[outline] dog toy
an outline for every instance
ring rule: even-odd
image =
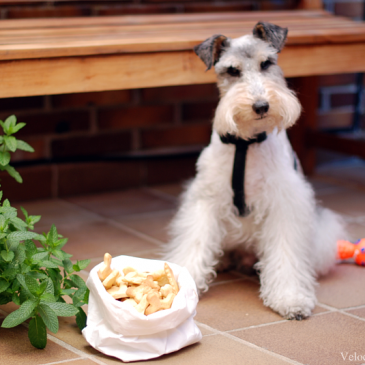
[[[341,240],[337,241],[337,250],[338,258],[344,260],[348,259],[353,258],[357,264],[361,266],[365,266],[365,238],[363,238],[353,243],[349,241],[343,240]]]

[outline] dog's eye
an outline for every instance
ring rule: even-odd
[[[227,70],[227,72],[230,76],[235,77],[239,77],[241,73],[240,70],[234,67],[228,67]]]
[[[269,59],[265,61],[260,63],[261,70],[266,70],[273,64]]]

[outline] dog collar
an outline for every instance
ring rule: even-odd
[[[249,145],[256,143],[260,143],[264,141],[267,137],[266,132],[258,134],[254,139],[245,140],[239,137],[229,134],[220,137],[221,141],[226,144],[234,144],[236,147],[233,169],[232,178],[232,188],[234,193],[233,200],[234,205],[237,207],[240,216],[246,216],[249,212],[245,202],[244,181],[245,172],[246,156]]]

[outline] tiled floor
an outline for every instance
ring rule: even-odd
[[[245,276],[235,272],[220,274],[209,290],[201,299],[198,305],[196,321],[202,332],[202,342],[152,361],[153,364],[250,364],[254,365],[297,364],[325,365],[365,363],[365,269],[352,264],[340,264],[329,275],[321,279],[317,291],[319,303],[310,318],[300,322],[283,320],[280,316],[264,306],[258,296],[259,283],[257,278]],[[102,260],[103,254],[107,251],[113,255],[124,254],[147,258],[157,258],[160,246],[167,240],[166,226],[177,208],[177,197],[182,189],[178,184],[152,188],[70,198],[71,199],[24,203],[24,207],[31,213],[44,216],[38,226],[39,231],[47,230],[54,222],[60,233],[70,239],[64,250],[73,254],[73,259],[92,258],[92,263],[81,275],[86,278],[90,269]],[[22,325],[12,329],[0,329],[0,364],[58,364],[75,365],[98,364],[114,364],[120,361],[101,354],[87,344],[75,324],[74,318],[61,318],[59,333],[50,335],[46,350],[36,350],[29,344],[26,327]],[[349,225],[351,239],[365,237],[365,167],[350,165],[321,168],[318,173],[311,181],[322,204],[344,214]],[[0,320],[17,307],[13,304],[0,306]],[[351,360],[356,352],[358,360]]]

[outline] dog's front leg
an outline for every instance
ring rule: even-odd
[[[265,305],[270,307],[285,318],[299,320],[309,316],[316,303],[314,274],[311,262],[311,251],[313,236],[313,220],[315,216],[315,204],[312,190],[302,177],[293,170],[283,169],[285,173],[281,174],[279,170],[272,172],[272,178],[265,187],[267,194],[270,198],[266,209],[267,215],[263,222],[258,247],[259,264],[257,264],[260,274],[261,287],[260,292]]]
[[[164,258],[187,268],[194,279],[199,291],[206,291],[210,280],[215,276],[214,268],[223,252],[221,244],[227,232],[224,226],[224,218],[231,213],[232,192],[230,186],[230,179],[234,150],[233,146],[227,146],[222,144],[217,134],[213,133],[211,144],[202,153],[198,161],[198,173],[183,196],[181,205],[170,226],[171,240],[164,248],[165,253]]]

